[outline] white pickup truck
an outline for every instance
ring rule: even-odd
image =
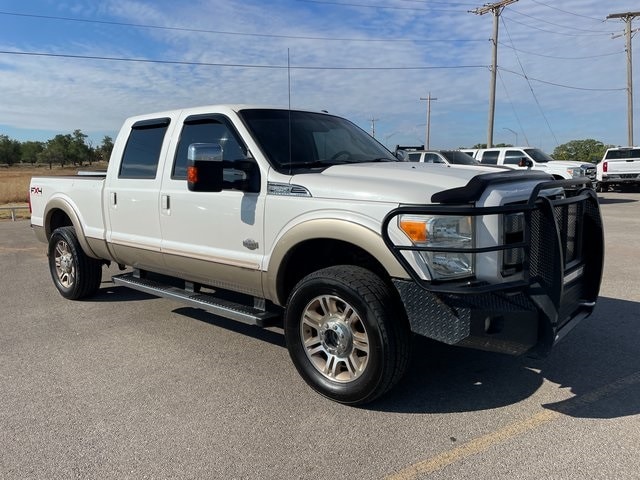
[[[591,163],[563,160],[556,160],[541,150],[536,148],[526,147],[496,147],[493,148],[473,150],[473,154],[474,158],[484,164],[498,165],[516,169],[530,169],[542,171],[547,173],[558,179],[570,179],[582,177],[587,178],[595,189],[597,180],[595,165]]]
[[[579,321],[592,313],[598,295],[603,265],[603,232],[597,197],[591,188],[576,188],[577,181],[558,181],[541,172],[497,171],[493,168],[401,162],[369,135],[345,119],[325,113],[235,105],[199,107],[127,118],[116,140],[106,175],[33,178],[30,186],[31,222],[38,239],[48,243],[49,268],[55,285],[64,298],[79,299],[99,293],[102,265],[113,263],[128,271],[113,277],[115,283],[173,299],[228,318],[260,326],[282,325],[291,359],[305,381],[323,396],[347,404],[363,404],[381,396],[396,384],[407,367],[411,333],[449,344],[507,353],[546,352]]]
[[[640,184],[640,148],[634,147],[615,147],[607,150],[604,155],[602,160],[597,164],[597,169],[598,191],[607,190],[611,187],[638,187]]]

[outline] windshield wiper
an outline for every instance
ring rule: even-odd
[[[287,163],[283,164],[283,167],[294,168],[327,168],[336,165],[348,163],[353,163],[348,161],[328,160],[314,160],[316,161],[301,162],[297,162]]]
[[[390,162],[396,162],[401,161],[400,159],[396,159],[387,157],[380,157],[372,159],[366,161],[361,163],[371,163]]]

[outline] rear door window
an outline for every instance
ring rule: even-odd
[[[146,120],[135,123],[132,127],[123,155],[118,177],[120,178],[141,179],[155,179],[158,166],[160,153],[166,132],[170,122],[168,118]]]
[[[487,164],[497,164],[499,153],[499,151],[486,151],[482,153],[481,162]]]

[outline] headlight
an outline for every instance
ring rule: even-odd
[[[567,173],[573,178],[581,177],[586,175],[586,171],[584,170],[580,167],[575,167],[573,168],[567,168]]]
[[[425,261],[432,279],[438,279],[443,280],[470,276],[474,274],[474,254],[469,252],[438,251],[438,249],[473,249],[474,223],[473,217],[467,216],[421,215],[400,215],[398,219],[398,225],[400,229],[411,241],[415,246],[432,248],[436,250],[415,252]]]

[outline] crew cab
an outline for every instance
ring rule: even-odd
[[[638,187],[640,184],[640,148],[636,147],[616,147],[614,148],[609,148],[605,153],[602,160],[597,165],[597,170],[598,190],[606,190],[612,187]]]
[[[586,176],[595,188],[597,182],[595,165],[587,162],[582,162],[559,160],[555,160],[550,156],[539,149],[528,147],[494,147],[496,148],[479,149],[475,151],[474,158],[484,164],[503,165],[510,168],[519,169],[524,169],[528,168],[545,172],[558,179],[572,179]]]
[[[518,355],[529,351],[543,354],[595,308],[603,267],[603,230],[596,193],[582,186],[582,179],[558,181],[543,172],[497,171],[488,167],[401,162],[375,139],[346,119],[328,113],[237,105],[217,105],[169,111],[127,118],[117,136],[106,174],[32,178],[30,189],[31,223],[37,238],[48,244],[48,261],[53,283],[63,297],[76,300],[99,294],[103,265],[116,263],[124,272],[113,276],[113,282],[261,327],[282,326],[291,360],[305,381],[317,392],[337,402],[356,405],[372,401],[395,386],[407,368],[411,335],[422,335],[444,343]]]

